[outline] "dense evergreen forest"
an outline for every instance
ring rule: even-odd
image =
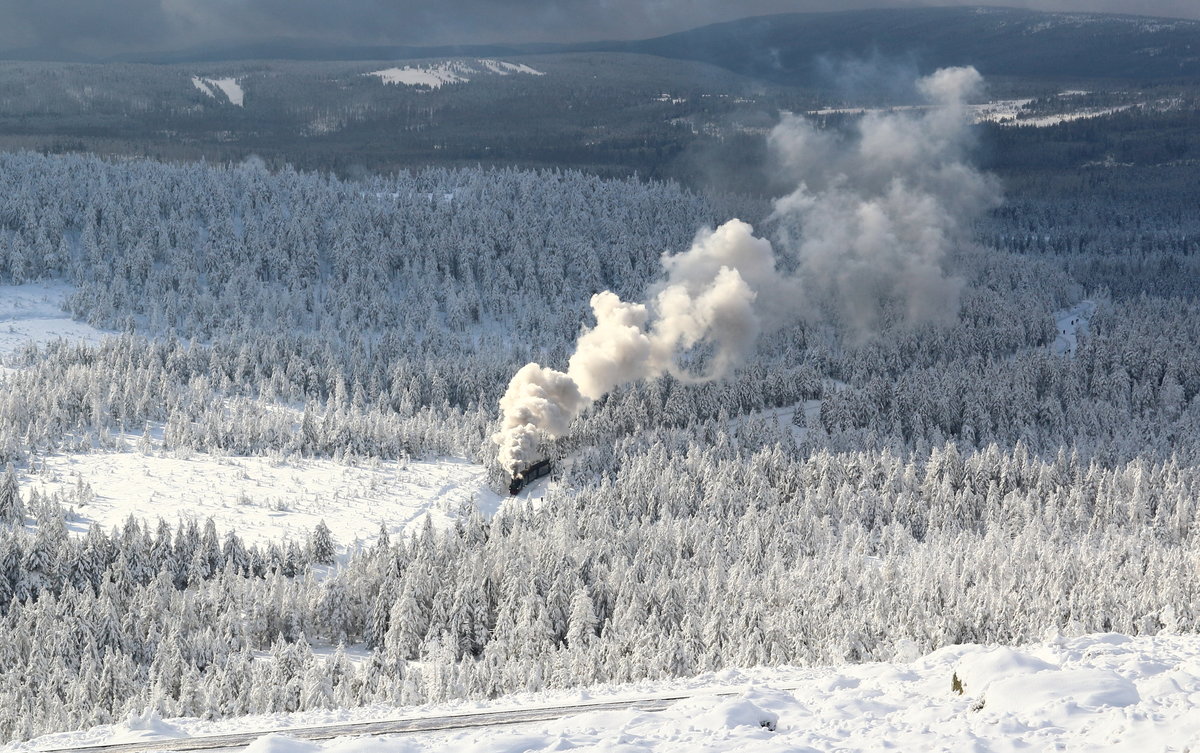
[[[885,59],[862,65],[833,66],[820,81],[767,82],[706,63],[625,52],[593,51],[510,58],[545,75],[492,73],[479,58],[381,60],[358,62],[251,61],[163,65],[52,63],[0,61],[0,148],[53,154],[83,152],[222,164],[258,158],[274,171],[290,166],[352,178],[434,166],[456,169],[476,166],[575,169],[594,175],[672,180],[707,194],[740,194],[767,197],[782,193],[764,138],[782,111],[802,113],[826,108],[909,105],[916,94],[898,84]],[[1194,81],[1169,77],[1078,79],[1053,70],[1037,77],[990,77],[986,98],[1028,100],[1026,115],[1046,115],[1090,108],[1120,110],[1105,117],[1081,119],[1052,128],[987,125],[981,129],[978,162],[994,171],[1064,171],[1103,161],[1146,166],[1200,160]],[[386,84],[371,72],[401,67],[429,69],[456,65],[472,69],[463,79],[439,86]],[[236,105],[220,89],[194,84],[195,78],[234,81],[243,95]],[[832,125],[855,115],[821,115]],[[853,78],[854,86],[833,85],[838,76]]]
[[[167,714],[218,716],[386,701],[406,703],[594,682],[684,675],[734,665],[884,659],[911,643],[924,650],[960,641],[1027,642],[1050,630],[1146,633],[1200,629],[1200,453],[1200,360],[1196,188],[1184,165],[1131,166],[1100,162],[1077,171],[1007,170],[1005,198],[947,263],[967,282],[956,321],[915,326],[888,320],[872,339],[847,338],[832,324],[800,323],[769,336],[733,379],[699,386],[664,378],[615,390],[577,421],[553,449],[561,474],[544,504],[388,542],[347,558],[320,528],[307,541],[257,547],[213,526],[132,520],[119,530],[70,537],[66,525],[85,490],[51,499],[21,493],[11,472],[0,486],[0,738],[17,738],[109,721],[149,705]],[[686,247],[698,229],[738,215],[786,248],[766,200],[697,194],[676,184],[558,170],[431,168],[352,180],[249,161],[219,166],[20,152],[0,155],[0,279],[7,284],[54,278],[72,283],[71,313],[117,333],[105,343],[32,346],[9,357],[0,399],[0,453],[18,469],[48,452],[106,448],[114,433],[162,428],[164,450],[358,459],[453,455],[495,467],[496,402],[513,372],[528,360],[561,365],[587,316],[587,298],[605,288],[637,300],[658,275],[660,254]],[[1074,351],[1056,354],[1053,313],[1086,298],[1097,307]],[[783,426],[772,412],[820,399],[812,421]],[[346,646],[328,657],[314,656],[312,645]]]

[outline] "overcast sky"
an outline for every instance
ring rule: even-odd
[[[170,51],[215,43],[234,43],[284,37],[362,44],[433,44],[589,40],[643,38],[750,15],[795,11],[820,11],[870,7],[955,4],[953,0],[926,2],[922,0],[0,0],[0,50],[54,48],[95,56],[156,51]],[[991,3],[1054,10],[1119,12],[1200,19],[1200,0],[1011,0]]]

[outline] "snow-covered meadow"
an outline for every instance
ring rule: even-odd
[[[1059,113],[1035,114],[1028,107],[1035,102],[1030,98],[1014,98],[971,104],[966,108],[975,123],[992,123],[1008,127],[1019,126],[1044,128],[1078,120],[1101,117],[1128,110],[1137,106],[1145,106],[1145,103],[1103,107],[1082,107],[1065,100]],[[882,108],[846,107],[831,107],[814,110],[807,114],[814,116],[843,115],[860,115],[868,113],[878,113],[928,110],[926,105],[902,105]],[[1086,94],[1086,92],[1063,92],[1060,96]],[[1165,106],[1161,103],[1155,103],[1156,107]]]
[[[162,741],[235,733],[263,733],[246,748],[253,753],[360,753],[380,751],[469,751],[473,753],[515,753],[519,751],[620,751],[624,753],[694,753],[698,751],[813,751],[942,750],[1009,751],[1054,750],[1155,752],[1196,750],[1200,734],[1200,638],[1175,635],[1133,638],[1117,634],[1095,634],[1070,638],[1056,635],[1039,644],[1017,648],[971,645],[950,646],[923,657],[898,657],[895,661],[803,669],[784,667],[729,670],[685,680],[514,695],[489,702],[463,702],[408,708],[381,706],[207,721],[198,719],[160,719],[154,713],[133,714],[125,723],[47,736],[6,747],[8,751],[37,751],[84,745]],[[383,737],[341,737],[319,742],[306,739],[305,727],[351,722],[438,717],[493,711],[501,722],[507,711],[563,707],[562,718],[520,724]],[[588,711],[587,704],[667,698],[686,695],[659,712],[637,708]]]
[[[305,537],[323,519],[339,546],[348,547],[375,540],[382,524],[391,535],[412,533],[428,514],[435,527],[445,527],[473,505],[490,518],[504,499],[487,485],[485,468],[462,459],[444,458],[360,462],[315,458],[273,458],[262,456],[218,456],[193,452],[173,453],[162,450],[161,426],[149,431],[145,439],[129,434],[117,438],[125,450],[84,453],[56,453],[38,457],[22,473],[22,490],[50,494],[88,488],[87,504],[76,508],[72,528],[81,533],[94,524],[111,529],[131,516],[145,521],[211,518],[221,530],[235,530],[249,542],[260,543]],[[57,281],[0,286],[0,356],[11,354],[27,344],[43,345],[58,339],[95,344],[111,333],[72,319],[62,304],[75,288]]]
[[[42,344],[58,339],[96,343],[110,333],[73,319],[63,308],[63,302],[75,289],[62,282],[35,282],[18,285],[0,285],[0,356],[8,355],[29,343]]]
[[[75,509],[74,529],[82,531],[91,526],[116,527],[130,516],[151,522],[161,518],[173,523],[180,519],[213,520],[220,530],[235,530],[249,543],[303,539],[323,520],[339,546],[351,548],[375,540],[382,525],[390,535],[407,535],[421,526],[427,513],[436,527],[444,527],[475,504],[488,517],[498,509],[503,498],[487,486],[483,467],[458,459],[386,461],[353,464],[327,459],[294,458],[284,461],[261,457],[218,457],[198,453],[177,456],[133,451],[53,455],[38,459],[21,486],[42,493],[69,492],[85,485],[90,491],[87,503]]]
[[[494,75],[507,76],[513,74],[541,76],[546,74],[527,65],[489,59],[479,59],[472,62],[463,60],[453,60],[430,65],[394,67],[371,72],[364,75],[378,77],[383,83],[410,86],[419,86],[437,89],[446,84],[464,83],[479,75]]]

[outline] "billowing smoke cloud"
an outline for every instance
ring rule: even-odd
[[[662,259],[664,279],[652,288],[647,303],[627,303],[606,290],[590,300],[597,324],[582,334],[564,372],[530,363],[516,373],[500,403],[504,418],[495,436],[501,464],[512,473],[534,459],[541,437],[559,437],[589,405],[620,385],[669,374],[683,381],[707,381],[724,377],[747,358],[761,333],[831,309],[851,335],[865,336],[887,319],[909,324],[956,317],[961,281],[947,275],[941,267],[946,253],[963,238],[970,221],[997,196],[993,182],[966,163],[967,123],[962,103],[982,82],[974,68],[941,69],[916,83],[930,107],[905,111],[866,114],[848,136],[819,130],[803,118],[788,115],[770,136],[771,147],[798,187],[776,203],[775,217],[781,225],[792,272],[781,273],[771,242],[754,236],[752,226],[735,219],[698,235],[688,251]],[[698,374],[682,363],[689,352],[701,357],[685,359],[704,364]]]
[[[793,116],[785,118],[769,137],[773,150],[797,188],[776,203],[775,214],[781,221],[787,249],[795,256],[808,303],[834,312],[845,329],[861,338],[876,332],[884,319],[895,318],[911,323],[954,320],[963,281],[945,274],[942,264],[949,249],[965,240],[971,220],[999,197],[995,181],[974,169],[966,160],[969,132],[963,103],[983,82],[974,68],[945,68],[917,82],[917,89],[930,103],[929,108],[864,114],[852,135],[844,137],[817,129],[807,120]]]
[[[500,447],[499,460],[506,469],[516,470],[533,456],[541,434],[556,438],[593,402],[620,385],[669,373],[684,381],[705,381],[722,377],[747,356],[765,323],[776,325],[771,306],[759,302],[760,296],[779,298],[778,291],[786,282],[776,273],[774,252],[769,241],[755,237],[751,225],[733,219],[716,230],[702,231],[686,253],[661,259],[666,279],[653,289],[650,305],[625,302],[609,290],[596,294],[590,301],[597,324],[580,336],[565,373],[531,363],[516,372],[499,404],[503,412],[501,430],[493,437]],[[703,374],[691,374],[678,363],[679,354],[703,347],[709,364]]]

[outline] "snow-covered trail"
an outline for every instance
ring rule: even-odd
[[[1056,338],[1051,347],[1052,352],[1059,355],[1074,355],[1077,347],[1079,336],[1089,334],[1090,319],[1095,315],[1096,303],[1091,300],[1083,300],[1068,309],[1058,311],[1052,314],[1056,328]]]
[[[292,740],[318,741],[349,737],[373,737],[467,730],[472,728],[504,726],[561,719],[585,713],[633,710],[643,713],[663,712],[676,702],[697,697],[693,694],[595,702],[433,716],[412,716],[385,720],[261,731],[255,731],[195,737],[42,749],[43,753],[146,753],[152,751],[172,752],[238,750],[272,734],[284,734]],[[723,693],[706,693],[707,697],[717,698],[736,695],[731,691]]]

